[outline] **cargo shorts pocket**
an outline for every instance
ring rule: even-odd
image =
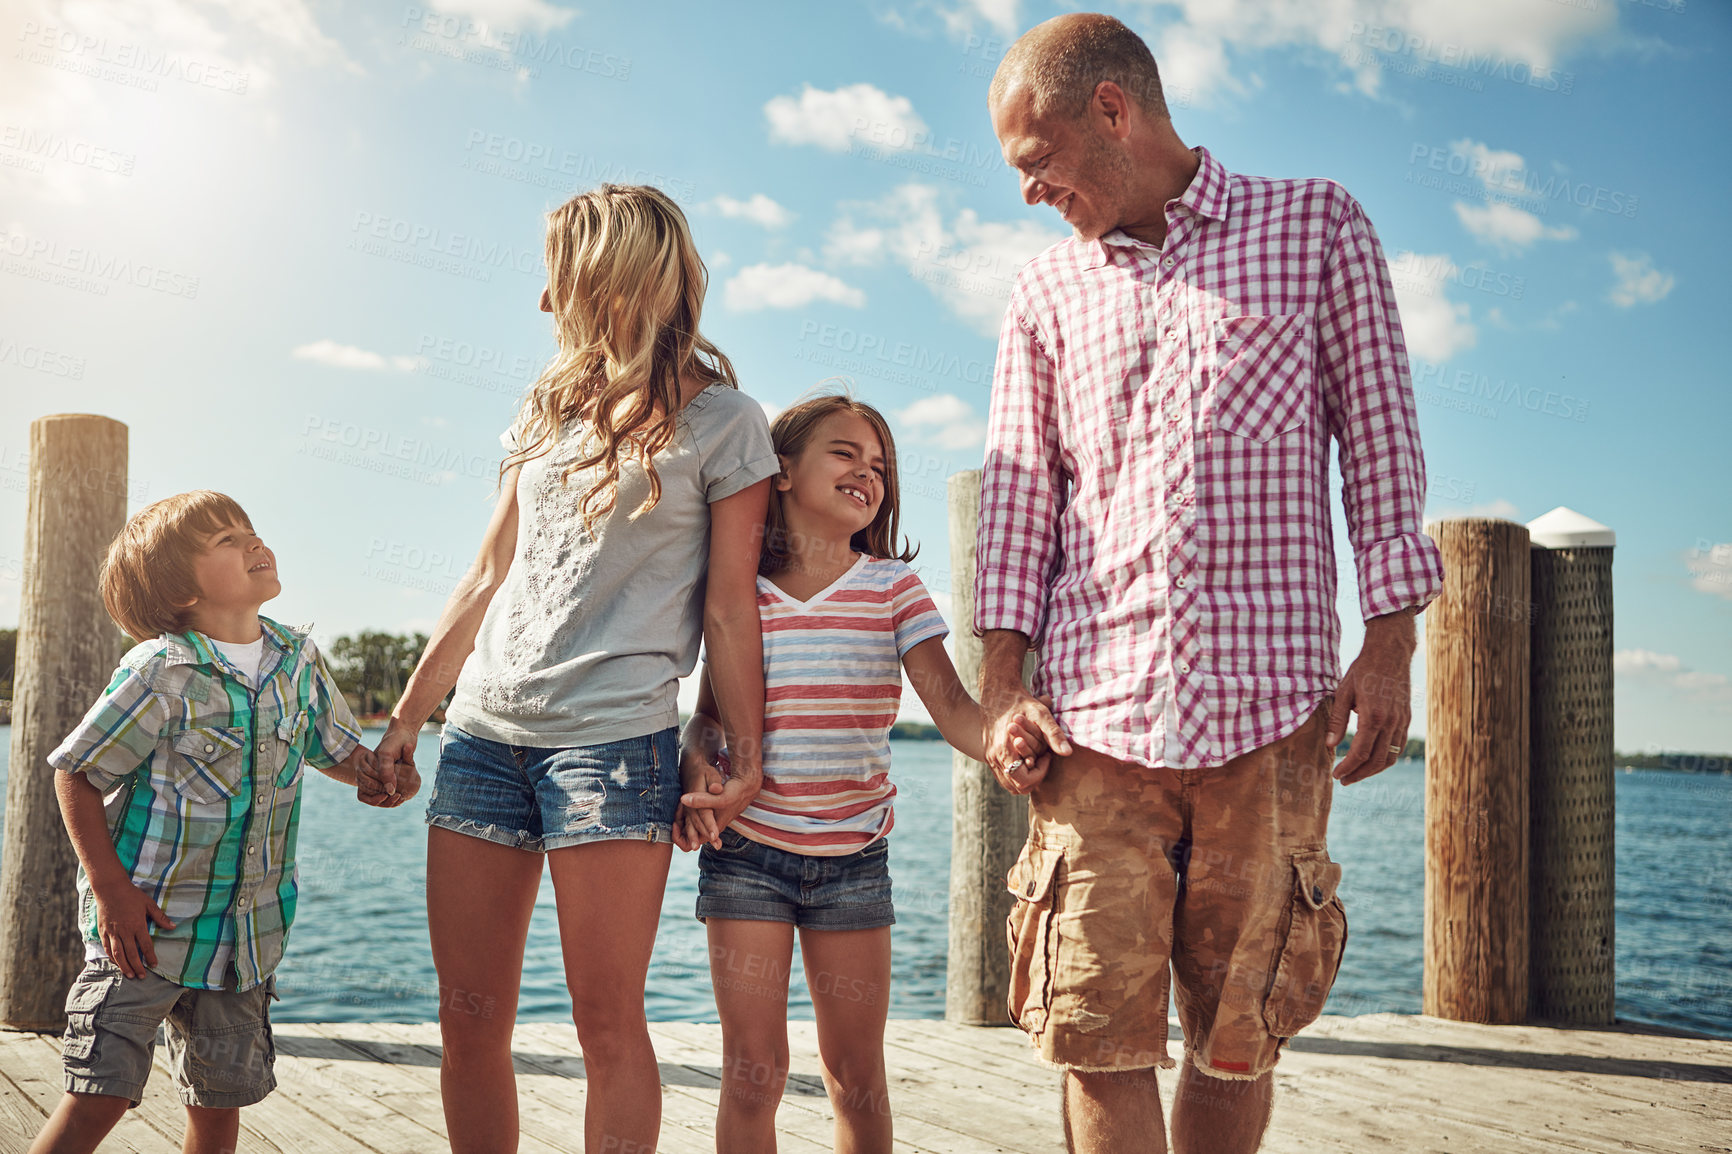
[[[93,976],[81,974],[69,990],[66,1003],[67,1026],[63,1035],[63,1058],[67,1065],[80,1070],[88,1067],[94,1053],[97,1010],[120,981],[119,975],[100,974]]]
[[[1347,936],[1345,911],[1336,893],[1342,872],[1339,864],[1331,861],[1323,849],[1292,854],[1293,886],[1290,915],[1274,976],[1264,1004],[1264,1021],[1271,1037],[1290,1038],[1319,1017],[1339,970]]]
[[[1039,1032],[1045,1028],[1052,1001],[1057,958],[1058,936],[1055,923],[1056,881],[1063,859],[1063,848],[1029,840],[1006,877],[1007,888],[1015,899],[1006,922],[1010,961],[1010,984],[1007,1007],[1011,1021],[1026,1031]]]

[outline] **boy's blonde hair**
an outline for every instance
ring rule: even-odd
[[[878,410],[844,392],[831,392],[804,399],[778,414],[771,425],[771,440],[778,456],[798,456],[808,445],[821,422],[832,414],[846,412],[863,417],[873,428],[880,441],[884,459],[884,496],[871,524],[851,536],[850,548],[877,558],[894,558],[908,563],[917,556],[918,547],[910,548],[905,537],[901,554],[894,551],[899,531],[899,489],[896,451],[889,424]],[[772,486],[758,571],[766,576],[784,569],[789,562],[788,532],[783,511],[783,494]]]
[[[586,527],[614,510],[624,453],[641,461],[648,475],[649,493],[632,517],[646,513],[658,503],[662,487],[651,458],[672,443],[681,402],[681,377],[692,375],[738,387],[730,361],[698,331],[708,277],[682,211],[672,199],[651,186],[605,184],[574,197],[548,215],[546,239],[547,289],[559,350],[525,399],[517,450],[503,459],[501,472],[551,451],[567,421],[582,420],[587,426],[586,442],[564,476],[600,466],[600,477],[577,503]]]
[[[100,571],[99,582],[105,607],[115,623],[137,643],[165,633],[184,632],[188,626],[189,603],[201,595],[194,578],[193,561],[203,550],[205,537],[232,522],[252,528],[251,520],[232,498],[212,490],[197,490],[155,501],[131,517],[111,544]]]

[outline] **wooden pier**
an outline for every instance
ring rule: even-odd
[[[1277,1068],[1275,1117],[1263,1149],[1270,1154],[1309,1152],[1673,1152],[1732,1154],[1732,1041],[1680,1037],[1629,1026],[1589,1029],[1478,1025],[1427,1017],[1378,1014],[1325,1018],[1299,1038]],[[276,1026],[279,1088],[265,1103],[243,1110],[242,1152],[293,1154],[434,1154],[446,1150],[438,1086],[438,1026],[332,1023]],[[1062,1150],[1055,1073],[1036,1063],[1019,1032],[931,1021],[891,1021],[887,1049],[899,1152],[1044,1154]],[[525,1154],[580,1151],[585,1078],[573,1028],[563,1022],[519,1025],[515,1040]],[[704,1024],[653,1023],[664,1088],[663,1152],[708,1154],[718,1096],[720,1027]],[[21,1153],[62,1091],[58,1038],[30,1033],[0,1033],[0,1154]],[[830,1150],[830,1124],[811,1022],[791,1023],[791,1075],[779,1116],[780,1149],[798,1154]],[[143,1102],[110,1137],[103,1151],[167,1154],[178,1151],[184,1117],[160,1058]],[[1175,1076],[1162,1076],[1169,1109]]]

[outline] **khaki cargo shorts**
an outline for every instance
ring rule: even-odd
[[[1189,1062],[1208,1075],[1232,1079],[1256,1078],[1274,1067],[1281,1045],[1318,1017],[1339,969],[1348,930],[1337,890],[1342,870],[1327,854],[1325,833],[1331,798],[1333,751],[1324,744],[1332,696],[1294,734],[1210,769],[1151,769],[1079,747],[1070,757],[1056,758],[1031,797],[1030,837],[1006,880],[1015,900],[1007,924],[1011,963],[1008,1011],[1048,1064],[1081,1071],[1174,1066],[1166,1050],[1169,971]]]
[[[184,988],[149,971],[139,979],[125,977],[110,960],[89,960],[69,991],[63,1050],[65,1088],[70,1092],[126,1097],[137,1107],[151,1069],[158,1029],[166,1022],[169,1062],[182,1103],[214,1109],[257,1104],[275,1088],[273,1040],[267,1004],[275,994],[275,978],[247,991]]]

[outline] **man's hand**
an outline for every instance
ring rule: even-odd
[[[109,959],[129,978],[141,978],[157,961],[149,926],[151,921],[164,930],[173,930],[174,924],[156,903],[126,878],[103,884],[91,883],[97,911],[97,924],[100,942]]]
[[[1001,692],[984,694],[981,704],[987,727],[986,744],[986,763],[1002,787],[1015,794],[1029,794],[1045,776],[1053,754],[1070,755],[1072,748],[1051,711],[1051,698],[1038,698],[1018,686]]]
[[[1336,690],[1326,740],[1332,754],[1346,730],[1349,712],[1359,715],[1353,744],[1332,775],[1345,786],[1374,775],[1394,764],[1406,744],[1411,715],[1411,660],[1417,644],[1413,610],[1402,610],[1366,621],[1366,635],[1359,655],[1346,672]]]

